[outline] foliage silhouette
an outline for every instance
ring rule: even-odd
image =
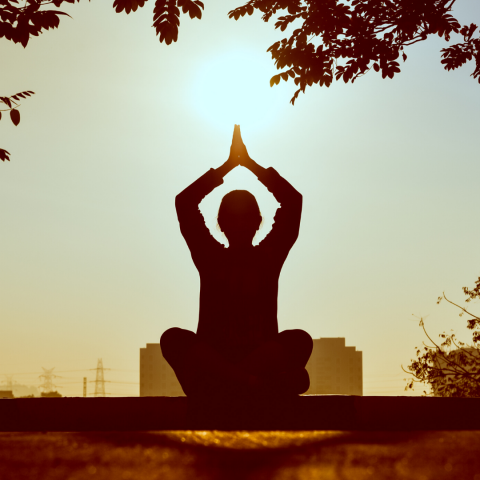
[[[289,28],[294,28],[291,35],[271,45],[268,50],[278,70],[285,70],[271,78],[270,85],[293,78],[298,88],[291,100],[293,105],[300,92],[305,93],[306,87],[315,84],[329,87],[334,79],[352,83],[372,69],[382,74],[382,78],[393,78],[400,70],[399,58],[407,60],[405,48],[426,39],[430,35],[437,35],[449,41],[452,33],[460,34],[464,41],[442,49],[442,63],[446,70],[453,70],[474,59],[476,64],[472,76],[480,82],[480,37],[472,37],[477,30],[476,24],[462,26],[450,13],[456,0],[424,0],[420,2],[409,0],[354,0],[345,4],[337,0],[250,0],[245,4],[229,12],[229,17],[237,20],[247,14],[251,15],[257,10],[263,13],[262,19],[267,22],[278,13],[286,10],[286,14],[277,18],[275,28],[283,32]],[[156,0],[154,10],[154,26],[159,39],[168,45],[178,39],[180,8],[192,18],[201,18],[204,5],[201,1],[183,0]],[[144,6],[146,0],[115,0],[114,5],[118,13],[124,10],[127,14]],[[338,64],[343,59],[347,59],[343,65]]]
[[[347,4],[334,0],[317,1],[313,0],[250,0],[246,4],[231,11],[228,16],[235,19],[258,10],[263,13],[262,19],[267,23],[277,12],[287,10],[287,15],[278,17],[274,27],[284,31],[301,23],[300,28],[295,28],[290,36],[275,43],[268,49],[279,70],[285,69],[282,73],[273,76],[270,82],[271,86],[291,77],[299,88],[290,101],[293,105],[300,92],[305,92],[306,87],[315,84],[329,87],[334,79],[352,83],[372,69],[382,73],[382,78],[393,78],[400,70],[399,57],[406,61],[406,47],[427,39],[428,35],[437,35],[449,41],[452,33],[463,35],[463,42],[442,49],[442,63],[447,70],[456,69],[474,58],[476,66],[472,76],[480,81],[480,38],[472,38],[477,28],[476,24],[460,27],[459,23],[450,13],[456,0],[425,0],[421,1],[403,0],[355,0]],[[338,63],[342,59],[348,59],[343,65]]]
[[[0,38],[4,37],[9,40],[15,43],[21,43],[25,49],[31,36],[38,36],[42,31],[57,28],[60,22],[59,15],[64,15],[69,16],[67,13],[54,10],[41,10],[41,8],[52,3],[58,8],[63,2],[74,3],[76,0],[29,0],[23,5],[19,5],[17,0],[1,0],[0,6]]]
[[[423,318],[419,323],[432,345],[424,345],[423,349],[416,347],[416,360],[412,359],[405,372],[413,376],[407,383],[406,390],[412,390],[415,383],[422,383],[431,386],[431,394],[446,397],[480,397],[480,317],[473,314],[461,306],[451,301],[444,294],[436,300],[439,304],[443,299],[461,310],[460,315],[466,314],[472,316],[467,321],[467,328],[472,331],[472,344],[468,345],[458,340],[454,334],[443,333],[438,336],[443,340],[440,345],[434,342],[426,331]],[[467,297],[466,302],[470,302],[475,299],[480,299],[480,276],[472,290],[463,286],[463,291]]]
[[[42,398],[59,398],[63,396],[57,391],[52,391],[50,392],[42,392],[41,395]]]
[[[4,38],[15,43],[19,43],[25,48],[32,36],[39,36],[43,31],[59,27],[61,14],[71,17],[66,13],[56,10],[44,9],[51,4],[58,8],[64,3],[74,4],[76,0],[28,0],[22,5],[16,0],[0,0],[0,38]],[[201,18],[204,5],[200,0],[156,0],[154,10],[154,26],[161,42],[165,42],[168,45],[178,40],[178,32],[180,11],[179,7],[192,18]],[[128,14],[144,6],[146,0],[115,0],[113,6],[118,14],[123,11]],[[3,102],[7,104],[11,112],[10,116],[14,124],[18,125],[20,118],[18,107],[11,108],[9,102],[12,97],[0,97]],[[8,151],[0,148],[0,161],[10,160]]]
[[[75,3],[75,0],[27,0],[24,5],[19,4],[18,0],[0,0],[0,38],[4,38],[15,43],[19,43],[25,48],[32,36],[37,36],[45,30],[53,29],[58,27],[60,21],[59,16],[64,15],[69,16],[67,13],[54,10],[46,10],[41,8],[53,3],[58,8],[63,3]],[[16,127],[20,121],[20,113],[18,109],[20,105],[16,102],[21,98],[25,98],[35,93],[31,91],[26,91],[7,97],[0,97],[0,101],[5,104],[10,112],[10,118]],[[10,153],[6,150],[0,148],[0,160],[5,161],[9,161]]]
[[[431,35],[437,35],[449,41],[453,33],[461,35],[464,41],[443,48],[441,62],[446,70],[454,70],[475,59],[475,69],[471,75],[480,82],[480,37],[474,37],[478,25],[472,24],[462,26],[450,13],[456,0],[347,0],[347,4],[334,0],[250,0],[245,4],[229,12],[229,17],[237,20],[247,14],[251,15],[257,10],[263,13],[262,19],[267,22],[277,13],[287,11],[276,20],[275,28],[283,32],[289,28],[293,30],[291,35],[271,45],[268,50],[271,54],[277,68],[283,71],[270,79],[271,86],[292,78],[298,87],[290,102],[294,104],[300,92],[305,93],[307,87],[316,84],[329,87],[334,79],[352,83],[372,69],[384,78],[393,78],[400,70],[399,59],[407,61],[406,47],[425,40]],[[23,6],[16,0],[0,0],[0,36],[26,47],[31,37],[60,26],[60,15],[69,15],[64,12],[42,8],[52,4],[58,8],[65,2],[73,4],[76,0],[27,0]],[[153,15],[153,24],[160,41],[168,45],[177,41],[180,22],[180,9],[191,18],[201,19],[204,5],[200,0],[155,0]],[[117,13],[124,12],[128,14],[144,6],[147,0],[114,0],[113,7]],[[0,149],[0,160],[8,159],[8,151]],[[12,120],[17,121],[17,114],[13,113]]]
[[[0,38],[4,38],[15,43],[19,43],[25,48],[32,36],[38,36],[45,30],[56,28],[59,26],[60,20],[59,16],[64,15],[69,16],[67,13],[55,10],[46,10],[41,8],[53,3],[58,8],[63,3],[75,3],[75,0],[27,0],[24,5],[19,4],[18,0],[0,0]],[[31,91],[26,91],[7,97],[0,97],[0,101],[7,105],[12,122],[17,126],[20,121],[20,113],[17,108],[21,105],[15,103],[21,98],[25,98],[35,93]],[[5,161],[9,161],[10,153],[6,150],[0,148],[0,160]]]
[[[20,113],[18,109],[20,105],[18,102],[21,98],[24,99],[35,93],[31,91],[25,91],[16,94],[9,97],[0,97],[0,102],[6,105],[7,109],[0,109],[0,121],[2,117],[2,111],[9,111],[12,123],[17,127],[20,122]],[[9,161],[11,159],[9,157],[10,153],[5,150],[0,148],[0,160],[5,161],[5,160]]]
[[[154,8],[153,25],[159,38],[160,42],[164,42],[168,45],[178,40],[178,31],[180,23],[180,7],[185,15],[188,13],[191,19],[196,18],[201,19],[204,5],[200,0],[156,0]],[[146,0],[115,0],[113,5],[117,13],[124,11],[127,15],[131,11],[135,12],[138,7],[143,7]]]

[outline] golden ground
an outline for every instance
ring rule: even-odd
[[[463,480],[480,480],[480,431],[436,432],[343,432],[321,431],[306,432],[198,431],[165,431],[161,432],[138,432],[0,433],[0,480],[81,480],[85,479],[106,480],[138,479],[187,480],[217,479],[280,480],[306,479],[339,480],[387,479],[430,480],[454,479]]]

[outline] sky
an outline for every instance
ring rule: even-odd
[[[346,344],[363,352],[364,395],[421,395],[423,387],[405,393],[405,367],[426,338],[416,317],[426,317],[426,326],[433,339],[450,328],[467,341],[466,321],[452,305],[435,303],[443,291],[454,301],[463,302],[462,286],[472,286],[480,274],[479,225],[478,218],[480,165],[478,150],[480,86],[471,76],[473,64],[446,73],[439,61],[445,41],[433,38],[409,48],[401,73],[386,81],[372,71],[352,85],[337,81],[329,88],[313,86],[292,105],[288,102],[296,89],[292,81],[270,88],[268,79],[277,72],[266,48],[284,36],[256,15],[233,21],[226,14],[240,3],[229,0],[207,2],[202,21],[182,15],[178,42],[169,46],[159,43],[152,25],[153,2],[131,15],[115,13],[110,3],[94,1],[62,6],[73,18],[62,17],[60,28],[32,39],[26,49],[2,39],[1,96],[31,89],[36,94],[21,103],[21,124],[15,128],[5,116],[0,123],[0,147],[11,152],[11,161],[0,164],[0,383],[9,373],[18,384],[39,385],[43,366],[59,374],[55,381],[63,395],[82,395],[82,377],[88,377],[88,393],[93,392],[97,359],[102,358],[110,395],[138,395],[139,348],[158,341],[163,331],[174,326],[195,330],[198,318],[199,278],[177,224],[173,198],[208,169],[220,166],[228,157],[234,122],[240,124],[249,155],[264,167],[272,166],[303,195],[304,205],[300,233],[280,276],[278,321],[280,329],[302,328],[315,337],[346,337]],[[200,206],[208,227],[219,241],[225,241],[215,227],[220,198],[231,189],[246,188],[256,195],[265,221],[256,241],[268,234],[277,203],[251,173],[239,166]],[[462,23],[480,22],[480,5],[474,0],[459,0],[454,12]]]

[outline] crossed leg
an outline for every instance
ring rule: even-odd
[[[177,328],[171,328],[161,336],[160,345],[164,357],[174,370],[181,385],[187,396],[201,395],[206,396],[222,394],[245,393],[249,394],[262,393],[270,393],[291,395],[305,392],[309,386],[309,379],[305,366],[311,354],[313,342],[309,334],[301,330],[289,330],[281,332],[273,339],[263,344],[240,362],[234,364],[227,361],[209,345],[199,339],[193,332]]]
[[[264,390],[268,390],[281,394],[301,394],[308,390],[310,382],[305,366],[312,352],[313,342],[309,334],[301,329],[282,331],[272,340],[263,344],[243,360],[239,365],[242,370],[251,374],[258,378]]]

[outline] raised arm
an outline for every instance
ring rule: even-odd
[[[199,205],[205,196],[206,196],[217,187],[223,183],[223,177],[239,164],[239,159],[240,151],[239,146],[241,141],[239,129],[235,126],[230,155],[226,162],[217,169],[211,169],[208,171],[175,197],[175,204],[181,232],[190,250],[194,263],[198,266],[207,255],[210,250],[220,246],[216,240],[212,237],[205,224],[204,219],[199,209]]]
[[[298,237],[300,225],[302,206],[302,195],[285,179],[272,167],[266,169],[250,158],[246,148],[242,140],[240,159],[240,164],[255,174],[260,182],[265,185],[275,198],[281,205],[275,215],[273,229],[261,243],[263,247],[270,248],[285,259],[289,251]]]

